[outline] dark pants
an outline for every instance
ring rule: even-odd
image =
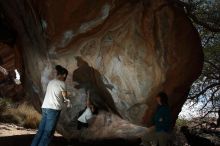
[[[158,146],[168,146],[169,141],[170,137],[170,134],[166,132],[156,132],[155,130],[151,130],[153,131],[147,132],[145,133],[142,138],[142,142],[144,146],[151,146],[151,142],[153,141],[157,143],[158,144],[160,145]]]
[[[84,123],[79,121],[77,121],[77,129],[80,130],[82,128],[88,128],[88,123]]]

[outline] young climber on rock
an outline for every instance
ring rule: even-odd
[[[89,120],[93,117],[93,114],[97,114],[97,110],[93,104],[92,104],[90,95],[90,91],[88,91],[88,97],[86,101],[86,106],[84,110],[80,111],[77,121],[77,128],[79,131],[82,127],[87,128],[88,128],[89,124]]]

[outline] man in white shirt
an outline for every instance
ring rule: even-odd
[[[57,72],[57,75],[55,79],[51,80],[48,84],[45,97],[42,106],[42,118],[39,127],[39,129],[32,142],[31,146],[48,146],[52,138],[55,131],[56,125],[64,102],[65,102],[69,105],[71,100],[67,99],[67,93],[65,83],[64,83],[68,74],[68,70],[59,65],[58,64],[55,68]]]

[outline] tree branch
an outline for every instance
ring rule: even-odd
[[[205,93],[208,89],[212,88],[220,84],[220,83],[214,83],[208,86],[200,92],[197,94],[191,97],[188,97],[188,99],[194,99]]]
[[[208,100],[207,102],[206,100],[206,102],[200,110],[202,110],[207,106],[210,101],[213,102],[213,97],[214,99],[215,94],[218,90],[219,89],[215,90],[214,93],[213,91],[211,96]]]
[[[219,67],[217,66],[215,66],[217,65],[208,60],[204,60],[204,62],[209,64],[214,68],[217,70],[219,70]]]
[[[193,14],[192,13],[190,4],[183,2],[179,0],[175,1],[177,2],[177,4],[185,8],[186,11],[185,11],[188,17],[195,23],[203,27],[212,32],[220,32],[220,28],[212,26],[209,24],[198,19],[198,17],[197,17]]]

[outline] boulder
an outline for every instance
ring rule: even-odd
[[[139,137],[146,129],[144,126],[149,122],[156,107],[155,96],[158,92],[163,91],[167,93],[169,97],[169,104],[171,108],[174,123],[186,99],[192,83],[200,75],[203,64],[203,54],[199,34],[185,14],[184,9],[178,6],[175,1],[163,0],[95,0],[91,1],[85,0],[78,1],[72,0],[55,1],[49,0],[8,0],[6,1],[0,1],[0,5],[3,13],[11,27],[16,31],[17,35],[15,44],[22,47],[22,54],[25,77],[24,87],[26,92],[26,96],[30,98],[37,109],[40,110],[40,106],[45,94],[47,84],[54,76],[54,65],[59,64],[67,68],[69,72],[66,83],[70,96],[72,108],[63,108],[58,125],[58,129],[65,137],[72,138],[80,136],[84,138],[101,138],[124,137],[124,138]],[[99,95],[95,99],[100,111],[88,129],[79,131],[76,131],[76,119],[78,112],[84,108],[85,90],[95,87]]]

